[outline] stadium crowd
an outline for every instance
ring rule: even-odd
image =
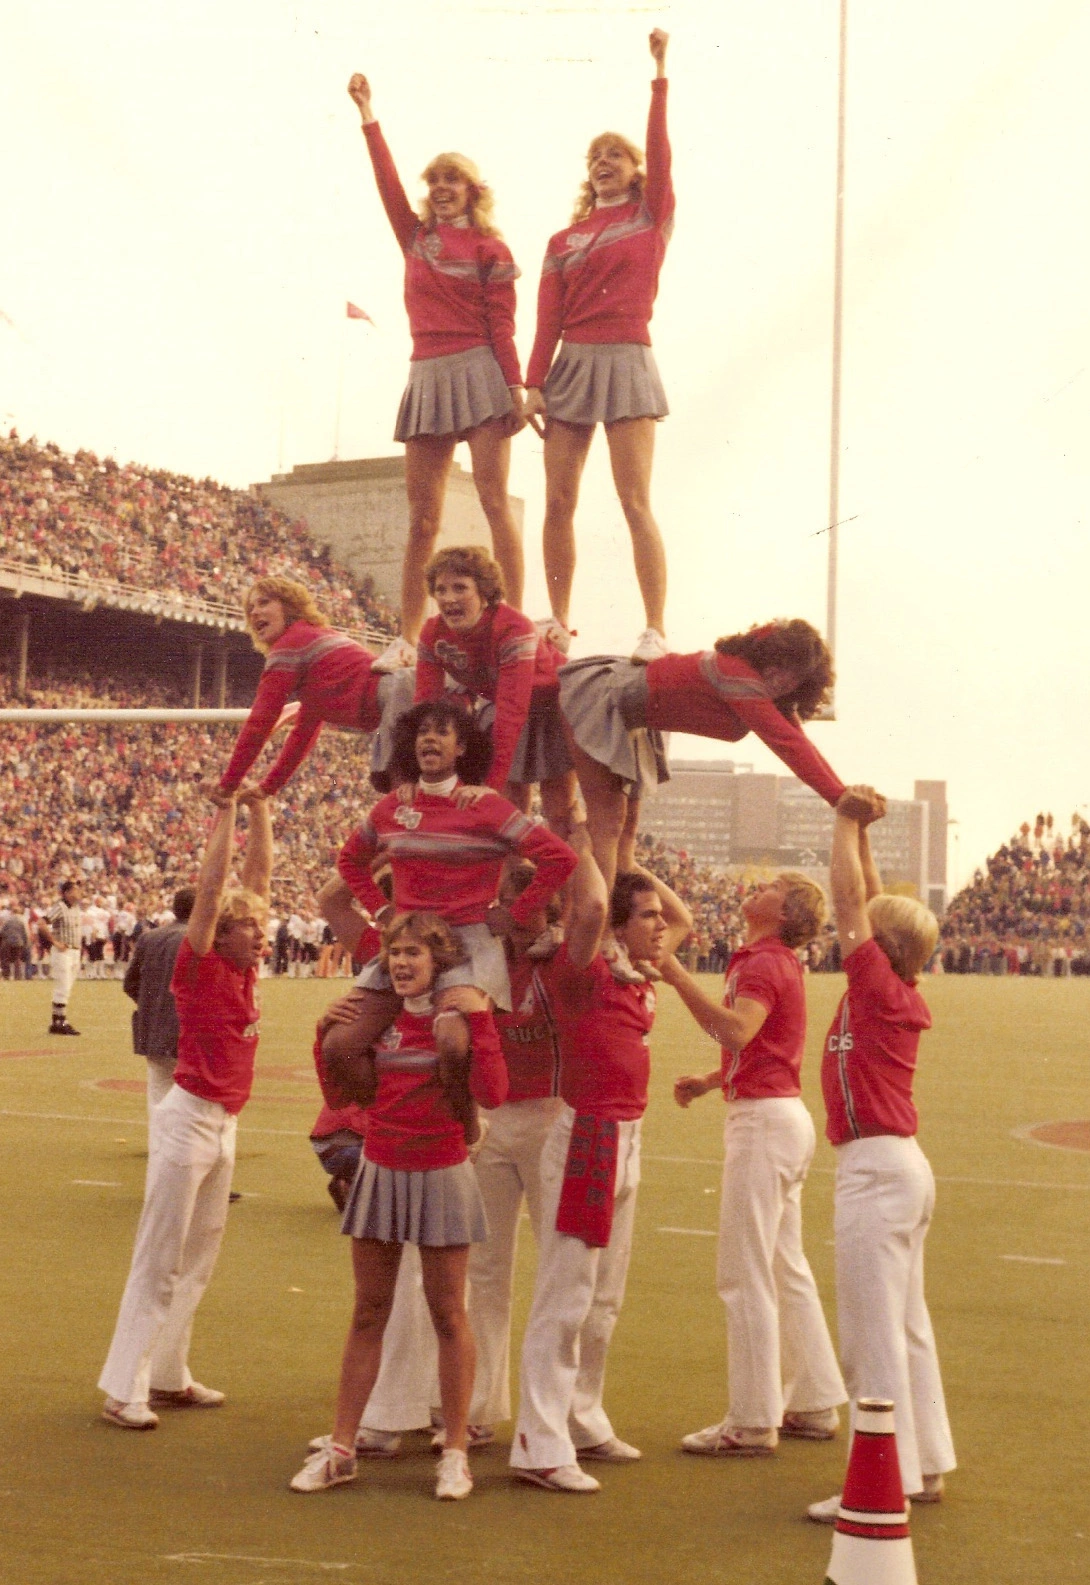
[[[1040,975],[1090,974],[1090,944],[1087,939],[1087,923],[1090,918],[1090,824],[1077,812],[1072,816],[1070,833],[1064,838],[1052,814],[1039,813],[1032,826],[1027,821],[976,871],[970,884],[953,898],[942,924],[943,965],[947,972]]]
[[[295,521],[251,494],[222,484],[98,456],[85,448],[68,455],[52,442],[22,441],[14,429],[0,440],[0,521],[3,525],[2,555],[22,564],[92,582],[97,578],[155,591],[167,586],[184,596],[241,605],[245,590],[257,575],[283,575],[304,581],[333,625],[354,629],[365,625],[393,633],[398,623],[393,611],[370,588],[333,563],[328,548],[313,544],[304,519]]]

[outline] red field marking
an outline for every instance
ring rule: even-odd
[[[65,1047],[52,1046],[48,1048],[0,1051],[0,1059],[30,1058],[56,1054]]]
[[[1039,1143],[1058,1148],[1090,1152],[1090,1121],[1078,1121],[1074,1120],[1039,1124],[1028,1129],[1025,1136]]]

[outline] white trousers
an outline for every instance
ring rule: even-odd
[[[78,977],[80,962],[80,949],[54,946],[50,952],[50,970],[52,986],[52,1005],[54,1010],[62,1011],[66,1008],[72,987]]]
[[[801,1191],[817,1143],[812,1119],[800,1098],[774,1098],[728,1102],[725,1135],[716,1286],[726,1307],[729,1403],[727,1423],[736,1427],[769,1428],[780,1426],[784,1413],[827,1409],[844,1401],[846,1392],[811,1269],[802,1246]]]
[[[468,1316],[476,1343],[477,1363],[469,1423],[491,1425],[511,1417],[510,1378],[510,1339],[513,1284],[521,1208],[525,1199],[535,1240],[540,1243],[541,1203],[541,1158],[545,1139],[564,1103],[558,1098],[546,1098],[506,1103],[489,1112],[490,1128],[474,1164],[488,1223],[488,1239],[470,1248]]]
[[[951,1471],[956,1464],[933,1331],[924,1295],[924,1242],[934,1208],[935,1188],[931,1168],[915,1139],[886,1135],[849,1142],[837,1148],[835,1232],[839,1337],[847,1387],[853,1406],[860,1397],[879,1397],[893,1400],[896,1441],[904,1492],[909,1495],[923,1490],[923,1476]]]
[[[383,1337],[380,1371],[360,1423],[371,1430],[399,1432],[429,1427],[432,1405],[439,1403],[437,1340],[424,1294],[419,1248],[413,1244],[403,1244],[391,1311]]]
[[[589,1248],[581,1239],[556,1232],[555,1223],[575,1112],[565,1105],[547,1135],[541,1159],[541,1216],[537,1278],[523,1345],[520,1378],[520,1408],[510,1460],[515,1468],[550,1468],[573,1463],[580,1449],[598,1445],[615,1435],[602,1403],[607,1351],[623,1299],[630,1255],[640,1167],[640,1120],[620,1123],[614,1213],[611,1236],[607,1248]]]
[[[168,1391],[182,1391],[193,1382],[188,1365],[188,1351],[195,1311],[212,1273],[224,1231],[234,1159],[237,1118],[219,1105],[174,1086],[154,1110],[149,1127],[149,1155],[145,1195],[130,1269],[111,1346],[98,1385],[108,1395],[122,1402],[147,1402],[150,1387]]]
[[[166,1097],[173,1085],[173,1076],[177,1060],[156,1060],[146,1059],[147,1075],[147,1103],[150,1125],[150,1116],[155,1107]]]

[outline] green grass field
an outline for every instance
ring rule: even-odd
[[[300,1585],[324,1579],[379,1585],[429,1578],[460,1585],[591,1578],[603,1585],[686,1580],[821,1585],[832,1534],[800,1519],[807,1502],[839,1489],[845,1444],[787,1443],[773,1460],[705,1462],[677,1452],[679,1435],[719,1418],[725,1406],[724,1324],[712,1277],[722,1106],[714,1094],[684,1114],[669,1099],[674,1076],[713,1065],[712,1051],[666,991],[654,1047],[656,1072],[644,1136],[644,1172],[629,1292],[612,1351],[606,1403],[619,1433],[645,1451],[640,1466],[604,1469],[600,1497],[572,1499],[516,1487],[507,1476],[506,1440],[474,1457],[476,1492],[462,1505],[433,1502],[433,1464],[423,1445],[398,1460],[365,1466],[358,1484],[305,1499],[285,1489],[311,1435],[327,1429],[350,1292],[348,1253],[306,1136],[319,1104],[309,1060],[310,1029],[331,988],[315,981],[267,983],[255,1095],[241,1124],[235,1204],[217,1271],[198,1316],[191,1362],[200,1379],[228,1392],[223,1411],[167,1414],[154,1435],[125,1434],[101,1421],[96,1383],[125,1277],[142,1193],[146,1132],[143,1094],[101,1081],[142,1079],[143,1062],[129,1053],[128,1003],[116,984],[78,984],[69,1009],[84,1038],[49,1041],[46,985],[0,984],[0,1071],[4,1412],[0,1578],[28,1585]],[[1020,1125],[1090,1116],[1090,982],[951,979],[926,985],[935,1020],[918,1085],[922,1141],[939,1180],[939,1207],[928,1245],[928,1288],[960,1461],[943,1506],[913,1513],[913,1542],[921,1585],[989,1585],[1090,1580],[1090,1431],[1084,1405],[1090,1360],[1090,1154],[1043,1148],[1015,1136]],[[832,1152],[822,1142],[805,1195],[808,1252],[832,1317]],[[813,978],[806,1100],[820,1118],[816,1052],[842,981]],[[532,1241],[526,1232],[519,1277],[519,1330],[532,1278]]]

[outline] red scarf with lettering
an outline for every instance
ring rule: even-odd
[[[556,1221],[557,1232],[581,1239],[589,1248],[604,1248],[608,1245],[612,1227],[618,1151],[618,1122],[580,1113],[574,1120]]]

